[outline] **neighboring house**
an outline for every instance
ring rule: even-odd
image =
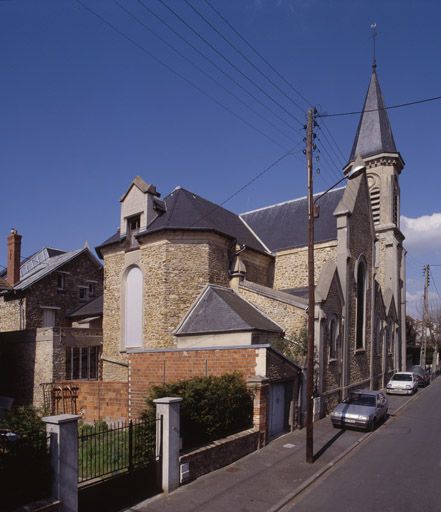
[[[220,366],[233,370],[240,367],[239,363],[225,363],[220,351],[258,352],[263,347],[273,353],[272,344],[285,339],[288,344],[305,329],[307,314],[307,199],[301,198],[237,215],[179,186],[162,200],[155,187],[136,177],[122,198],[119,230],[96,249],[104,261],[105,277],[103,312],[103,378],[107,381],[129,381],[129,414],[137,415],[150,385],[202,372],[209,374],[216,364],[211,351],[217,351]],[[319,213],[315,223],[315,287],[316,394],[322,398],[322,414],[352,388],[380,388],[392,372],[405,367],[405,253],[400,225],[400,198],[399,179],[404,163],[396,148],[374,65],[370,84],[349,160],[343,172],[348,174],[356,158],[364,158],[366,171],[349,180],[346,187],[333,190],[318,200]],[[269,379],[270,387],[268,407],[271,411],[272,401],[285,401],[296,377],[269,375],[256,357],[252,373],[243,370],[244,375]],[[275,399],[274,391],[279,383],[285,383],[285,391]],[[199,365],[198,357],[205,357],[205,367]]]
[[[99,301],[103,291],[102,266],[87,246],[77,250],[68,252],[46,247],[27,258],[21,260],[21,237],[14,228],[8,238],[8,267],[0,276],[9,284],[0,291],[0,394],[14,396],[17,403],[43,404],[43,390],[41,385],[72,379],[98,379],[102,338]],[[82,308],[89,308],[89,315],[81,315]]]

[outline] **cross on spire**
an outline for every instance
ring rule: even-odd
[[[376,22],[373,22],[370,26],[371,30],[372,30],[373,50],[373,62],[372,66],[374,70],[376,67],[376,39],[378,35],[377,26]]]

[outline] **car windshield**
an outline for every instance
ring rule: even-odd
[[[412,375],[410,374],[396,373],[398,374],[393,375],[392,380],[397,381],[412,381]]]
[[[351,405],[368,406],[373,406],[373,408],[376,404],[376,401],[375,396],[369,395],[358,394],[354,394],[349,397],[346,402],[347,403]]]

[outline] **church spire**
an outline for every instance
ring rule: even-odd
[[[387,112],[384,108],[384,102],[376,71],[376,61],[374,56],[371,79],[359,123],[349,160],[351,163],[359,155],[364,158],[383,153],[397,153],[397,152]]]

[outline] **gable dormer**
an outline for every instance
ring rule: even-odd
[[[161,196],[156,190],[156,186],[148,184],[140,177],[136,176],[127,191],[120,199],[121,204],[120,225],[120,236],[126,236],[130,233],[144,231],[147,227],[158,215],[158,209],[157,205],[161,202],[157,199]]]

